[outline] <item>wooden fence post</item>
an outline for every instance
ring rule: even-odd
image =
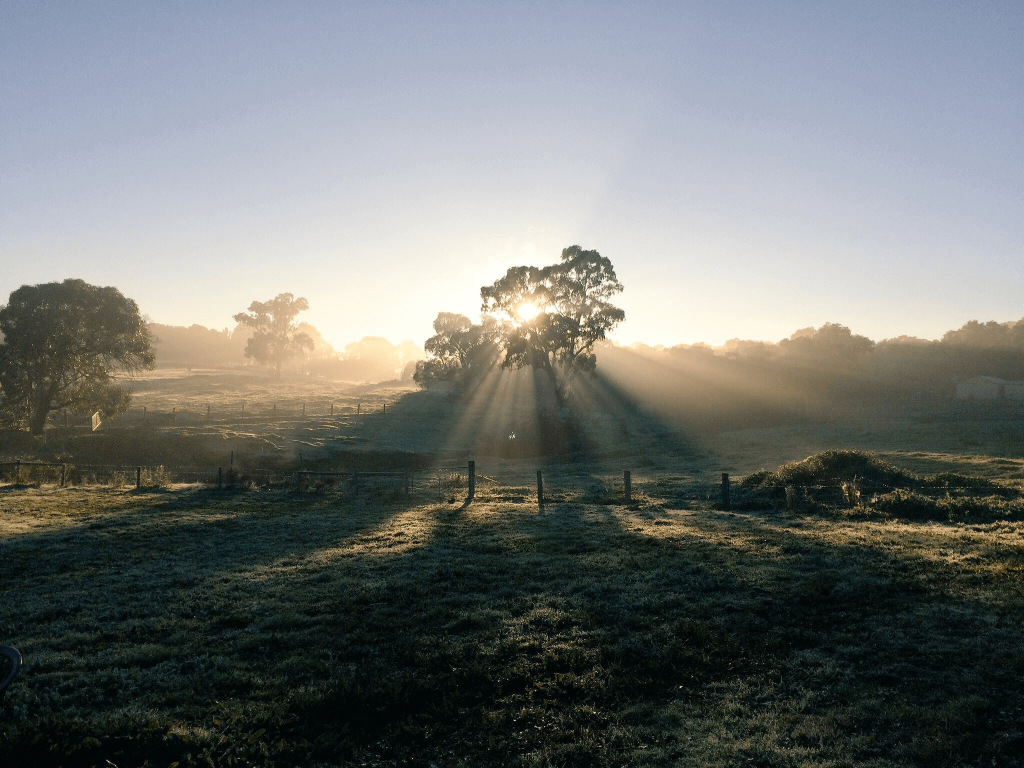
[[[136,489],[141,489],[141,467],[137,465],[136,470]]]
[[[210,420],[210,406],[208,403],[207,408],[206,416],[207,422]]]
[[[382,413],[386,415],[386,403],[387,402],[383,403],[383,409]]]
[[[15,476],[15,485],[21,485],[21,461],[17,460],[15,464],[16,469]]]
[[[476,478],[475,469],[475,461],[471,460],[468,463],[468,495],[467,504],[473,500],[475,495]]]
[[[333,418],[334,414],[334,405],[335,404],[331,403],[330,408],[330,414]]]
[[[537,492],[538,506],[540,510],[543,510],[544,505],[543,496],[543,483],[542,470],[537,470]]]
[[[721,476],[721,504],[723,510],[729,510],[731,505],[730,502],[730,480],[729,473],[723,472]]]
[[[62,463],[61,468],[61,474],[60,487],[65,487],[66,481],[66,465]]]
[[[305,417],[306,413],[306,407],[304,402],[302,405],[302,416]]]
[[[625,503],[631,503],[631,472],[628,470],[624,470],[624,495]]]

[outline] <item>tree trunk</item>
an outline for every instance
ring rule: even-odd
[[[38,402],[34,404],[30,421],[30,430],[32,435],[41,435],[44,430],[46,421],[49,411],[49,402]]]

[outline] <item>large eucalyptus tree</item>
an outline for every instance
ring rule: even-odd
[[[22,287],[12,292],[7,305],[0,309],[0,385],[5,413],[10,421],[28,424],[32,434],[42,434],[49,411],[61,408],[103,411],[107,416],[126,411],[131,397],[125,388],[115,383],[112,373],[132,374],[155,365],[151,336],[135,302],[123,296],[116,288],[93,286],[77,278],[63,281]]]

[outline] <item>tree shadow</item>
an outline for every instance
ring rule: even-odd
[[[926,763],[925,742],[939,728],[950,755],[961,762],[990,753],[1020,696],[1014,687],[1024,663],[1015,653],[1019,618],[988,622],[978,601],[935,583],[921,558],[877,545],[808,533],[808,525],[758,513],[676,512],[657,505],[634,511],[622,505],[555,502],[544,516],[516,504],[480,503],[462,509],[361,507],[346,518],[340,506],[309,499],[269,509],[242,498],[160,531],[161,504],[142,512],[158,525],[146,539],[118,514],[79,544],[82,567],[54,592],[50,608],[24,616],[41,656],[39,674],[63,675],[57,656],[75,653],[60,631],[79,612],[89,616],[75,637],[90,647],[116,647],[118,661],[97,661],[88,668],[163,669],[180,659],[182,647],[209,672],[198,678],[153,683],[158,694],[214,732],[224,711],[258,710],[268,743],[317,744],[306,760],[361,756],[386,761],[458,753],[477,763],[509,763],[542,749],[589,750],[559,752],[567,763],[630,763],[639,758],[630,739],[592,743],[580,737],[589,730],[628,732],[624,711],[647,706],[647,728],[675,733],[653,715],[683,700],[710,716],[730,707],[755,721],[762,693],[778,706],[777,748],[798,739],[810,720],[832,717],[833,739],[852,761],[909,755],[910,762]],[[29,574],[33,590],[50,589],[58,570],[33,570],[36,560],[73,557],[68,543],[40,535],[24,550],[3,552],[0,575]],[[117,573],[105,565],[129,544],[163,556],[135,556]],[[824,742],[804,745],[812,756],[831,756]],[[165,647],[153,648],[154,626],[164,625]],[[141,739],[135,763],[154,754]],[[123,590],[116,600],[101,598],[110,589]],[[15,626],[6,610],[1,625]],[[131,582],[117,587],[115,574]]]

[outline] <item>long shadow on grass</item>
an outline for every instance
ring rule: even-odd
[[[352,547],[303,547],[285,561],[276,551],[272,569],[231,556],[174,595],[177,606],[203,610],[249,595],[261,614],[234,628],[179,615],[181,640],[191,640],[208,672],[200,678],[180,676],[181,693],[156,707],[204,730],[191,746],[169,737],[166,725],[130,743],[125,737],[81,755],[135,763],[209,748],[214,758],[262,759],[262,748],[280,765],[349,760],[366,763],[464,759],[470,764],[514,764],[532,755],[554,764],[618,764],[636,762],[641,736],[621,714],[642,705],[656,712],[676,701],[695,702],[711,718],[725,706],[728,687],[751,681],[780,702],[777,749],[800,742],[810,761],[896,759],[919,764],[959,763],[1012,753],[1011,723],[998,714],[1020,701],[1011,684],[1022,668],[1014,653],[1019,619],[986,625],[970,602],[927,585],[920,577],[921,564],[880,548],[805,537],[763,518],[698,513],[650,515],[598,507],[558,508],[543,516],[517,508],[482,506],[459,513],[426,508],[397,513],[424,527],[408,547],[395,532],[373,539],[393,518],[371,513],[356,535],[338,536]],[[30,739],[49,727],[42,722],[5,748],[12,757],[49,759]],[[649,764],[672,763],[685,754],[680,734],[665,726],[662,752],[645,759]],[[830,743],[800,735],[807,720],[836,714]],[[139,667],[148,662],[142,639],[128,636]],[[733,711],[753,712],[755,703],[739,697]],[[948,757],[932,760],[936,743]]]
[[[553,740],[569,750],[580,727],[600,728],[621,707],[670,696],[686,696],[722,681],[775,673],[791,675],[788,691],[794,698],[822,685],[816,679],[830,663],[843,665],[848,673],[834,685],[847,702],[846,736],[870,734],[873,747],[863,747],[865,760],[882,749],[927,762],[938,742],[950,762],[1009,752],[1014,744],[998,735],[1013,723],[999,711],[1021,701],[1013,681],[1021,671],[1015,626],[979,632],[973,605],[924,586],[914,572],[918,566],[881,549],[830,542],[787,541],[790,536],[741,519],[729,521],[747,541],[737,546],[722,540],[720,526],[693,526],[683,540],[660,539],[611,525],[597,538],[592,517],[565,515],[560,519],[516,516],[516,528],[475,518],[473,539],[459,541],[461,552],[454,555],[443,524],[437,528],[438,552],[418,548],[395,570],[416,577],[396,580],[391,598],[380,611],[363,617],[360,631],[375,639],[374,656],[358,656],[356,668],[304,714],[317,727],[343,723],[368,737],[390,731],[391,750],[428,746],[402,736],[397,724],[425,717],[421,732],[465,746],[472,733],[489,732],[500,747],[479,747],[492,760],[508,748],[520,756]],[[465,730],[438,726],[465,710],[475,712]],[[550,728],[553,734],[522,738],[523,729]],[[836,705],[834,699],[813,703],[820,716]],[[898,723],[912,707],[917,723]],[[879,698],[894,707],[892,713],[878,707]],[[386,641],[389,632],[403,639],[399,644]]]
[[[23,598],[0,602],[0,626],[5,627],[5,636],[19,642],[32,664],[34,647],[71,653],[109,643],[167,641],[169,631],[184,631],[229,620],[234,611],[249,611],[246,599],[259,589],[233,590],[230,575],[244,569],[255,571],[273,564],[298,562],[327,545],[337,545],[380,525],[399,511],[397,507],[286,499],[267,499],[251,493],[230,497],[206,493],[169,494],[165,501],[140,508],[123,508],[94,516],[92,520],[71,527],[19,534],[0,543],[0,580],[7,594]],[[211,592],[206,585],[224,578],[225,587]]]

